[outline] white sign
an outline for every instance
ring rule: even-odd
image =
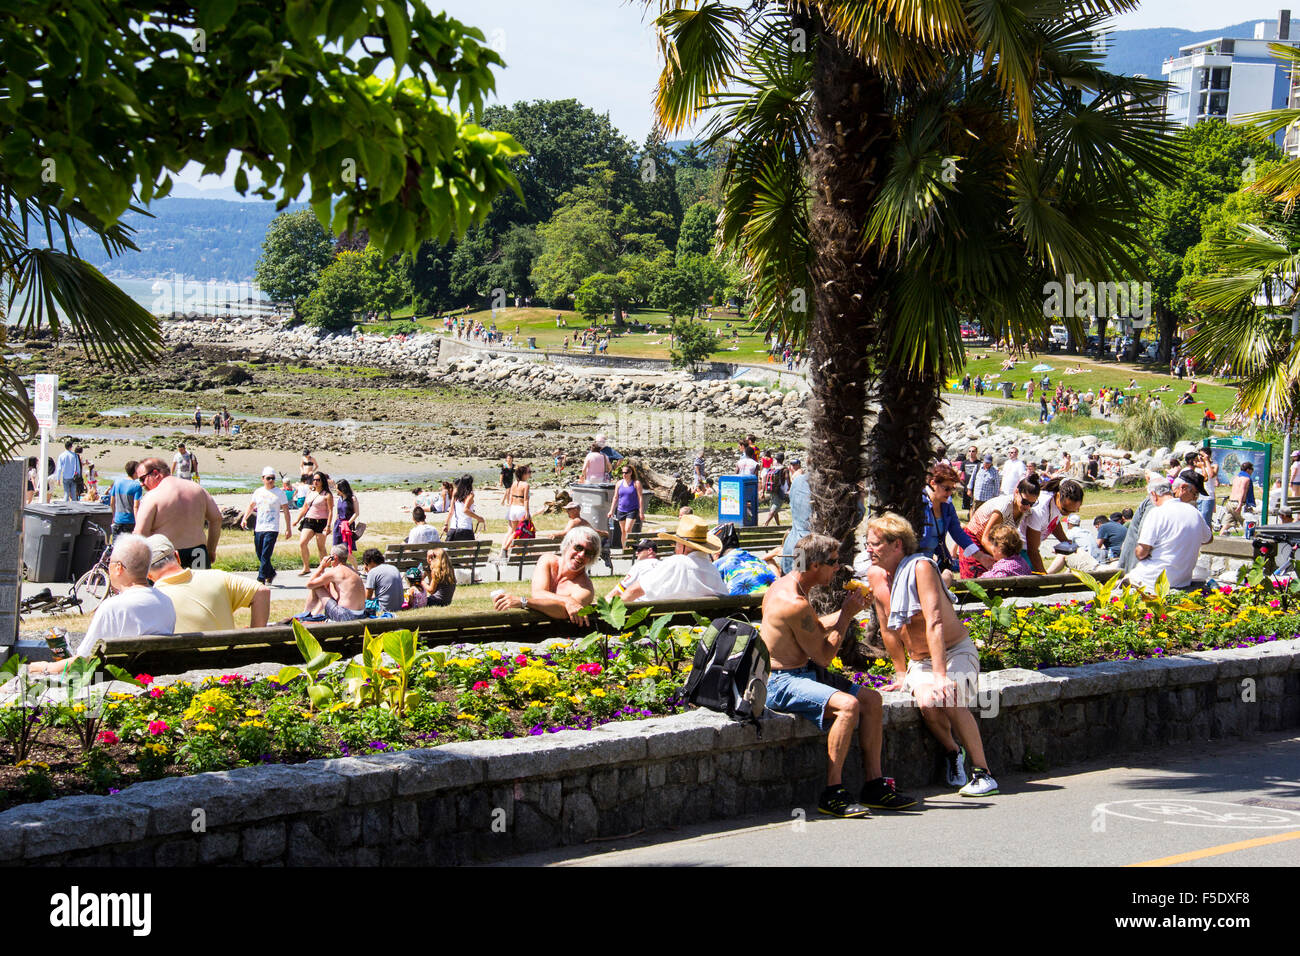
[[[35,379],[35,387],[34,410],[38,425],[42,428],[57,429],[57,412],[58,376],[50,374],[36,374]]]

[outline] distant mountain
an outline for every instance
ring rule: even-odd
[[[175,182],[171,191],[169,198],[205,199],[244,203],[262,201],[253,196],[242,196],[231,187],[201,187],[182,182]]]
[[[1154,79],[1163,79],[1161,68],[1164,59],[1177,55],[1181,46],[1221,37],[1249,38],[1254,36],[1255,26],[1263,17],[1208,31],[1192,31],[1174,28],[1158,28],[1116,31],[1109,35],[1105,67],[1111,72],[1129,75],[1142,74]],[[1297,24],[1293,20],[1293,29]]]
[[[252,279],[268,224],[278,215],[274,203],[266,201],[235,202],[204,198],[167,197],[152,204],[153,218],[128,213],[122,221],[135,230],[133,240],[140,250],[109,258],[100,244],[83,237],[77,244],[82,257],[112,277],[148,278],[169,277],[176,273],[188,278],[237,282]],[[284,212],[302,208],[301,204],[291,204]]]

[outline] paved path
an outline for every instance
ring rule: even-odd
[[[1300,862],[1300,735],[1285,733],[1122,756],[1045,775],[1002,772],[997,775],[1003,794],[982,800],[963,799],[948,791],[925,790],[921,812],[877,813],[868,819],[840,820],[818,815],[814,807],[798,808],[513,858],[508,865],[599,865],[715,866],[775,863],[782,865],[1127,866],[1294,866]]]

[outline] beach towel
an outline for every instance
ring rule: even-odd
[[[900,630],[917,614],[922,611],[916,579],[917,561],[928,561],[938,571],[937,564],[933,558],[919,552],[905,556],[894,573],[891,585],[890,608],[887,627],[892,631]],[[951,603],[956,603],[956,596],[945,587],[945,595]]]

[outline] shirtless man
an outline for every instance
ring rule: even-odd
[[[808,534],[796,543],[794,569],[777,580],[763,597],[761,634],[771,659],[772,672],[768,681],[767,705],[770,709],[804,717],[825,731],[829,721],[827,785],[818,802],[819,812],[841,817],[869,816],[870,808],[902,810],[915,804],[915,799],[898,793],[881,769],[882,701],[876,690],[855,685],[845,677],[824,671],[838,652],[854,615],[867,607],[859,592],[848,592],[839,613],[816,617],[807,598],[809,588],[827,585],[839,567],[840,542],[825,535]],[[853,801],[842,782],[843,769],[856,727],[866,779],[860,802]]]
[[[589,527],[575,527],[564,537],[559,554],[545,554],[540,557],[532,577],[530,595],[525,597],[499,593],[494,597],[494,608],[500,611],[516,608],[532,609],[559,620],[567,619],[581,626],[588,625],[588,616],[578,613],[594,601],[595,589],[586,569],[601,555],[601,542],[597,533]]]
[[[546,533],[546,537],[555,540],[567,539],[569,533],[578,528],[587,528],[593,530],[599,537],[599,533],[590,522],[581,516],[581,505],[573,500],[563,506],[569,520],[561,530]]]
[[[135,477],[146,491],[136,515],[136,533],[145,537],[154,534],[163,534],[176,545],[178,560],[183,568],[204,569],[211,567],[221,532],[222,514],[212,495],[196,483],[172,476],[168,465],[158,458],[148,458],[139,463]]]
[[[932,734],[945,749],[947,782],[969,798],[998,794],[997,783],[989,774],[977,722],[968,706],[978,688],[979,654],[946,594],[933,559],[916,553],[916,535],[909,522],[897,513],[887,513],[867,523],[866,549],[873,562],[868,574],[882,639],[895,668],[895,679],[883,689],[911,691]],[[896,583],[907,590],[896,611],[892,611]],[[962,763],[968,752],[972,761],[969,781]]]
[[[329,555],[322,559],[318,568],[304,584],[310,592],[303,613],[299,618],[306,621],[319,621],[326,620],[340,622],[354,621],[364,617],[365,595],[364,581],[358,571],[348,563],[349,552],[346,545],[335,545]]]

